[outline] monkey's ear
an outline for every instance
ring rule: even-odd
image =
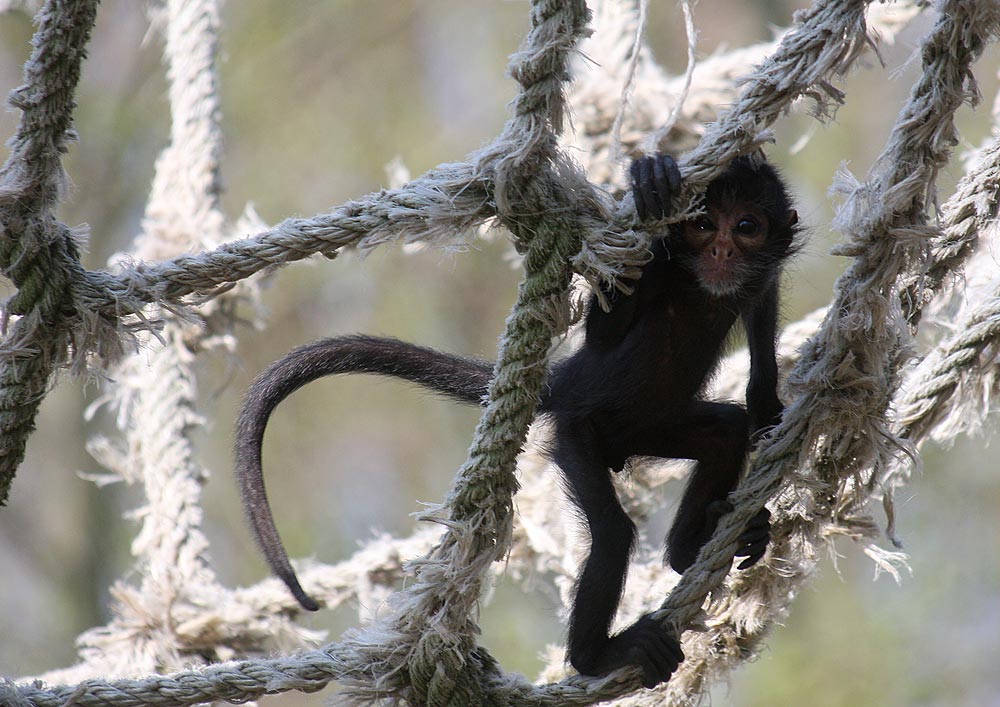
[[[798,222],[798,215],[796,210],[793,209],[788,211],[788,226],[795,226]]]

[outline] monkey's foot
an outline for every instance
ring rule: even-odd
[[[671,213],[671,200],[680,187],[682,179],[678,166],[671,156],[663,154],[643,157],[633,161],[630,170],[631,185],[637,213],[641,221],[648,218],[662,219]]]
[[[770,513],[767,508],[762,508],[747,524],[738,539],[740,546],[734,557],[746,558],[736,567],[740,570],[747,569],[759,561],[763,556],[770,541]],[[702,544],[707,541],[714,531],[721,517],[733,511],[734,507],[729,501],[717,500],[709,504],[706,509],[706,522],[703,537]]]
[[[762,558],[770,541],[770,513],[767,508],[763,508],[747,524],[739,539],[741,546],[734,556],[746,558],[736,568],[742,570],[749,568]]]
[[[629,665],[639,667],[643,672],[643,684],[647,689],[667,681],[684,658],[679,642],[667,632],[659,622],[647,615],[642,617],[631,626],[609,639],[603,651],[585,669],[577,668],[583,674],[603,675]]]

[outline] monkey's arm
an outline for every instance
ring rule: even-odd
[[[751,309],[743,314],[751,360],[750,374],[746,394],[751,434],[755,433],[779,423],[783,410],[783,406],[777,394],[778,374],[776,344],[779,301],[777,277]]]
[[[622,340],[634,323],[643,298],[643,292],[651,287],[649,281],[659,275],[664,263],[669,257],[663,241],[655,241],[652,247],[653,257],[643,268],[642,275],[630,294],[602,287],[602,294],[612,304],[606,313],[599,305],[597,296],[593,297],[588,308],[586,329],[587,341],[598,346],[613,346]],[[680,187],[682,179],[679,169],[673,158],[665,154],[657,154],[634,160],[630,168],[631,188],[638,216],[642,221],[662,219],[670,214],[672,196]]]
[[[610,311],[604,311],[601,306],[596,295],[592,296],[588,309],[585,328],[587,343],[601,348],[614,346],[621,341],[632,326],[638,309],[639,299],[639,293],[637,289],[631,293],[602,291],[610,303]]]

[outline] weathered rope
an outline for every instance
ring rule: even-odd
[[[817,400],[803,450],[818,442],[817,452],[855,461],[860,467],[871,466],[877,471],[899,451],[899,441],[893,442],[884,414],[898,382],[897,372],[909,349],[909,333],[901,318],[900,302],[893,295],[900,275],[925,272],[930,243],[937,230],[926,223],[926,203],[937,174],[957,141],[953,118],[963,101],[975,101],[978,95],[970,67],[982,52],[986,40],[996,34],[1000,7],[946,1],[942,6],[938,23],[923,45],[924,70],[898,120],[884,152],[876,161],[875,175],[864,184],[855,185],[837,217],[849,240],[838,252],[856,257],[850,269],[838,280],[835,299],[819,336],[806,351],[790,382],[796,392]]]
[[[0,356],[0,506],[5,502],[17,468],[23,458],[27,439],[34,428],[34,420],[54,370],[66,359],[68,346],[79,343],[74,328],[73,283],[82,271],[75,235],[55,220],[54,209],[66,181],[60,158],[72,138],[72,108],[85,46],[96,18],[96,0],[50,5],[39,13],[33,53],[25,66],[23,85],[11,93],[9,103],[23,112],[15,137],[8,143],[10,155],[0,172],[0,271],[19,288],[5,305],[5,334]],[[6,317],[21,315],[9,328]]]
[[[112,589],[114,620],[105,628],[83,634],[80,645],[101,648],[81,653],[109,671],[124,661],[134,672],[160,672],[191,663],[183,658],[188,630],[176,628],[191,606],[213,602],[225,594],[207,560],[208,541],[202,529],[201,489],[207,474],[198,462],[192,437],[204,423],[198,411],[198,385],[194,350],[209,350],[224,325],[218,312],[232,292],[182,317],[163,313],[156,342],[148,331],[136,335],[144,355],[125,358],[110,370],[116,385],[108,405],[117,408],[115,418],[123,439],[117,454],[110,454],[106,443],[99,458],[129,483],[142,483],[148,503],[141,511],[142,526],[131,547],[140,583],[115,582]],[[170,143],[159,156],[140,234],[135,243],[136,257],[153,261],[223,241],[225,218],[219,205],[222,138],[216,61],[221,0],[168,0],[163,4],[166,63],[172,122]],[[106,641],[109,631],[118,634],[116,643]]]
[[[996,139],[977,153],[972,166],[959,182],[954,195],[942,209],[942,219],[945,225],[942,235],[934,240],[931,256],[932,262],[926,273],[919,274],[907,281],[902,303],[908,320],[913,327],[919,322],[924,306],[949,278],[962,267],[979,242],[979,234],[997,217],[997,192],[1000,187],[1000,140]]]
[[[888,466],[905,443],[891,432],[885,414],[898,384],[897,373],[906,349],[908,332],[896,299],[888,295],[902,273],[925,270],[926,241],[935,231],[924,226],[925,196],[955,143],[953,115],[962,102],[977,97],[970,67],[982,51],[985,41],[1000,31],[1000,8],[947,1],[936,26],[923,45],[924,70],[896,124],[885,151],[875,164],[882,171],[855,189],[840,215],[851,245],[840,250],[855,256],[853,264],[837,282],[836,295],[820,331],[807,345],[788,382],[794,398],[783,419],[760,450],[750,472],[734,494],[736,510],[722,519],[714,537],[665,603],[663,613],[685,620],[697,610],[699,593],[690,588],[699,574],[721,574],[720,558],[732,555],[740,529],[798,466],[807,465],[817,474],[798,494],[814,498],[811,514],[816,531],[825,524],[851,526],[847,517],[866,500],[865,488],[848,483],[867,468],[875,474]],[[781,572],[780,564],[771,572],[765,566],[741,582],[741,591],[751,591],[755,576],[769,583],[768,596],[779,597],[803,578],[801,572]],[[683,667],[667,687],[667,694],[678,700],[702,684],[706,672],[693,662]],[[779,515],[773,534],[779,559],[784,537],[791,538],[793,531]],[[744,634],[737,648],[747,650],[768,626]],[[841,499],[837,504],[827,504],[825,496]],[[801,498],[785,502],[802,504]],[[785,564],[795,566],[794,556]]]
[[[588,704],[608,694],[622,693],[631,685],[619,675],[600,681],[573,679],[540,688],[500,674],[493,660],[473,643],[475,627],[467,620],[478,591],[479,576],[445,576],[443,582],[468,591],[472,599],[440,594],[434,585],[422,594],[429,608],[437,610],[443,625],[454,622],[460,635],[430,636],[423,651],[441,651],[423,663],[391,656],[389,661],[377,665],[370,660],[398,637],[388,632],[360,634],[354,643],[335,645],[291,659],[211,667],[207,671],[145,681],[123,681],[111,684],[94,681],[53,691],[0,685],[1,704],[50,704],[54,695],[60,704],[140,704],[186,704],[214,699],[242,700],[288,689],[317,690],[332,679],[346,679],[357,685],[372,686],[372,674],[379,676],[384,668],[433,666],[412,680],[421,685],[413,695],[437,704]],[[457,552],[484,567],[504,551],[509,524],[509,495],[485,490],[491,484],[513,484],[502,459],[509,449],[521,446],[521,419],[534,404],[519,392],[510,410],[495,412],[497,422],[508,424],[512,435],[485,445],[479,452],[484,458],[497,452],[502,461],[477,468],[471,459],[464,469],[471,486],[459,488],[449,497],[449,512],[474,516],[486,507],[489,517],[483,520],[484,537],[457,529]],[[544,224],[532,240],[533,224],[515,205],[529,203],[509,198],[505,190],[496,201],[505,203],[505,221],[524,227],[528,237],[519,239],[528,252],[529,272],[563,275],[567,271],[558,254],[554,259],[545,241],[558,245],[574,218],[567,215],[565,229]],[[534,129],[533,148],[525,150],[507,164],[513,168],[503,176],[504,185],[517,185],[523,169],[535,168],[549,160],[549,129]],[[541,310],[550,330],[556,328],[551,320],[563,309],[561,287],[551,292],[540,286],[541,299],[558,302]],[[371,688],[371,698],[389,695],[378,690],[383,687],[396,688],[395,676]],[[499,408],[504,397],[499,371],[492,403]],[[551,190],[551,183],[536,174],[529,187]],[[515,362],[520,354],[505,346],[500,361]],[[544,352],[530,351],[521,365],[544,360]],[[548,9],[538,4],[537,24],[549,19]],[[522,287],[521,299],[529,302],[528,279]],[[480,173],[484,193],[488,199],[489,180]],[[460,611],[450,604],[456,601],[468,604]],[[452,517],[444,516],[440,521],[452,528]],[[517,330],[513,314],[507,329]],[[547,94],[543,93],[534,100],[544,104]],[[536,323],[521,321],[522,325],[532,330]],[[527,337],[537,343],[540,338],[528,333]],[[409,643],[403,641],[403,651],[410,651]],[[144,692],[152,686],[153,698]],[[452,660],[460,672],[445,662]],[[364,645],[366,640],[380,645]]]
[[[675,104],[665,122],[660,126],[644,141],[645,151],[651,153],[659,151],[659,147],[673,131],[681,117],[691,86],[697,64],[696,52],[697,48],[697,31],[695,25],[691,3],[686,0],[680,0],[685,23],[685,31],[687,38],[687,66],[684,73],[682,85],[677,95]]]
[[[499,668],[475,642],[479,631],[472,620],[480,596],[482,580],[491,564],[507,555],[512,527],[515,465],[537,406],[552,338],[565,328],[571,258],[580,250],[577,209],[553,184],[568,173],[565,167],[557,174],[556,134],[561,131],[564,109],[563,83],[569,78],[568,56],[585,30],[589,16],[584,2],[534,2],[531,14],[532,27],[523,50],[513,57],[510,71],[522,86],[514,105],[514,114],[495,146],[508,148],[507,155],[481,154],[484,164],[496,160],[495,198],[501,218],[524,253],[525,277],[503,335],[494,375],[489,388],[489,403],[477,427],[467,460],[460,470],[439,520],[447,527],[442,542],[423,559],[413,563],[414,584],[396,598],[397,615],[388,623],[403,636],[419,636],[399,667],[374,685],[380,696],[397,694],[414,704],[443,705],[495,704],[483,688],[485,678],[499,676]],[[385,649],[379,647],[374,657],[381,663]],[[357,686],[362,693],[372,689],[370,683]]]
[[[913,382],[904,390],[899,405],[899,436],[921,441],[950,418],[949,429],[972,426],[974,418],[967,409],[984,404],[983,389],[992,391],[994,384],[990,379],[994,365],[986,355],[996,346],[1000,313],[999,294],[994,287],[992,292],[973,291],[966,294],[965,305],[959,313],[953,335],[937,345],[925,358],[910,377]],[[1000,137],[995,136],[989,145],[980,150],[971,169],[960,181],[954,196],[942,208],[945,227],[932,252],[934,262],[926,277],[929,286],[937,289],[965,264],[977,245],[984,249],[980,242],[984,233],[993,236],[986,245],[991,247],[997,239],[997,217],[1000,210]],[[905,476],[906,465],[896,465],[882,483],[898,483],[900,476]],[[915,308],[910,320],[918,320],[921,310]],[[918,305],[927,302],[925,298],[913,298]],[[954,400],[961,400],[960,405],[948,404]],[[996,266],[991,262],[988,266],[992,271]]]
[[[491,499],[486,506],[491,516],[485,520],[486,530],[479,537],[486,538],[485,547],[478,545],[476,540],[465,539],[455,545],[464,552],[457,574],[435,579],[430,589],[420,589],[427,602],[420,608],[432,610],[421,615],[443,619],[441,624],[455,631],[454,635],[435,635],[433,631],[421,631],[425,638],[423,657],[410,654],[405,642],[402,664],[412,666],[411,675],[421,669],[422,665],[435,666],[441,663],[441,669],[434,667],[425,678],[413,674],[413,688],[404,680],[392,684],[400,672],[375,670],[376,675],[387,675],[386,679],[377,680],[373,686],[370,681],[373,667],[380,663],[371,660],[371,653],[383,650],[385,645],[394,645],[390,639],[366,650],[366,668],[353,672],[345,669],[340,677],[349,679],[352,674],[365,676],[355,689],[374,689],[373,696],[384,696],[394,690],[400,690],[409,697],[409,690],[416,689],[422,692],[411,696],[437,703],[466,700],[471,696],[465,692],[460,692],[457,677],[463,670],[472,671],[462,683],[463,688],[478,690],[477,696],[485,698],[488,693],[499,699],[498,695],[504,694],[523,703],[529,700],[528,694],[513,695],[507,680],[503,680],[504,691],[498,692],[495,667],[484,653],[470,644],[474,627],[469,626],[468,617],[471,613],[471,603],[479,596],[476,591],[439,598],[439,587],[451,586],[462,590],[478,588],[479,575],[476,569],[493,561],[506,545],[506,534],[509,527],[509,494],[513,489],[510,463],[503,464],[491,459],[489,465],[492,470],[499,469],[500,482],[508,485],[507,494],[492,489],[488,494],[475,497],[471,503],[462,499],[468,491],[456,493],[450,500],[451,511],[479,510],[483,498]],[[524,148],[508,153],[496,170],[504,176],[496,180],[496,201],[515,234],[522,225],[526,234],[531,233],[536,225],[514,209],[505,208],[511,201],[502,189],[515,182],[517,171],[504,175],[504,166],[538,168],[538,163],[551,158],[554,141],[550,127],[559,125],[562,113],[561,96],[556,103],[543,92],[531,96],[525,90],[525,97],[515,108],[519,115],[525,115],[531,137]],[[540,689],[524,686],[540,704],[546,701],[546,695],[556,694],[561,702],[586,703],[615,694],[620,694],[631,686],[628,682],[613,685],[616,679],[598,681],[574,679],[563,685]],[[556,244],[545,244],[557,232],[547,223],[532,240],[528,242],[528,272],[545,273],[547,268],[555,267],[557,276],[568,278],[568,272],[560,261],[572,253],[575,247],[571,245],[558,246],[553,260],[546,252]],[[507,454],[519,448],[537,396],[537,389],[532,390],[530,379],[526,386],[522,380],[516,387],[521,403],[526,400],[531,402],[516,411],[512,424],[514,432],[501,439],[500,451]],[[867,40],[857,41],[857,32],[864,34],[862,11],[865,3],[853,3],[846,13],[846,19],[833,13],[833,21],[842,23],[834,34],[849,47],[864,44]],[[536,344],[527,346],[528,355],[521,360],[521,367],[530,376],[539,381],[549,336],[556,328],[550,324],[532,337]],[[516,352],[504,345],[493,403],[485,415],[488,421],[498,414],[506,399],[502,371],[507,364],[517,361]],[[856,51],[841,51],[833,54],[809,80],[834,74],[846,68],[845,59],[856,57]],[[533,285],[530,276],[521,290],[522,301],[534,298],[551,299],[553,292],[558,292],[560,285]],[[740,152],[751,149],[760,137],[757,131],[736,132],[736,143]],[[535,26],[549,32],[552,8],[540,2],[535,16]],[[756,97],[750,92],[750,99],[739,104],[738,109],[752,111],[761,107],[762,97],[769,95],[769,91],[759,87]],[[801,84],[802,76],[790,79],[783,99],[788,100],[811,87]],[[820,12],[817,18],[809,15],[798,29],[799,33],[806,34],[816,29],[810,23],[832,21]],[[513,332],[532,323],[531,319],[539,315],[514,315],[508,327]],[[544,179],[535,179],[526,186],[541,190],[543,194],[552,191],[552,184]],[[557,79],[566,74],[566,69],[557,67],[555,71],[539,72],[543,88],[550,75]],[[766,117],[758,123],[763,124],[778,117],[773,102],[767,101]],[[473,460],[464,470],[464,474],[485,473],[473,455]],[[551,301],[543,320],[551,321],[562,305],[551,307]],[[398,667],[399,655],[389,655],[383,667]],[[548,107],[549,111],[542,121],[535,117],[538,110],[536,106]],[[461,606],[463,602],[455,597],[469,596],[461,610],[452,610],[452,606]],[[712,177],[712,167],[708,167],[702,178],[706,181]],[[568,219],[574,214],[567,203],[563,208]],[[352,642],[360,644],[368,638],[365,633]],[[784,52],[800,50],[797,45],[791,44],[791,49],[785,48]],[[418,577],[429,575],[426,566],[421,574],[418,567]],[[438,553],[434,553],[427,562],[433,565]],[[573,45],[560,47],[558,39],[553,47],[565,49]],[[569,22],[578,32],[581,24]],[[784,54],[780,51],[774,61],[779,61]],[[491,450],[490,444],[476,449]],[[523,77],[531,79],[534,74],[524,73]],[[811,61],[808,57],[802,59],[804,65]],[[471,547],[465,547],[462,542],[472,542]],[[462,538],[468,538],[467,534],[456,533]],[[448,520],[449,526],[454,527],[454,520]],[[445,667],[445,660],[455,662]],[[196,699],[205,700],[202,692]],[[480,656],[472,662],[466,658]],[[489,164],[483,158],[479,165]],[[481,689],[468,686],[481,684]],[[547,332],[544,337],[539,334],[542,330]],[[441,547],[451,549],[447,543]],[[157,687],[164,689],[161,681]],[[721,132],[715,139],[722,139]],[[536,240],[539,245],[533,249]]]
[[[817,114],[822,114],[830,102],[842,103],[844,94],[830,82],[849,68],[865,49],[875,45],[867,32],[864,13],[868,3],[864,0],[845,0],[841,2],[818,2],[811,8],[795,13],[796,30],[786,34],[769,60],[755,68],[737,102],[714,123],[708,126],[700,143],[685,159],[686,170],[682,169],[687,183],[702,187],[718,173],[719,165],[726,165],[735,156],[749,152],[771,138],[763,129],[775,122],[795,98],[806,96],[815,101]]]

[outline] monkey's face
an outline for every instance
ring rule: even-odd
[[[719,297],[739,294],[752,284],[761,272],[762,261],[771,260],[762,254],[770,239],[770,221],[766,212],[751,202],[740,202],[721,206],[709,203],[703,216],[683,223],[681,229],[683,239],[692,256],[691,264],[700,285],[710,294]]]

